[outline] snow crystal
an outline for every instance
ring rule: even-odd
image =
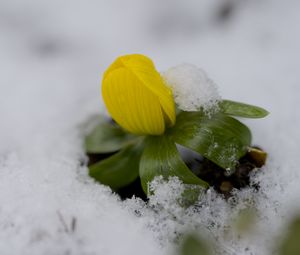
[[[175,101],[179,108],[186,111],[197,111],[201,109],[208,113],[216,110],[220,98],[216,84],[208,77],[205,71],[191,64],[182,64],[177,66],[173,67],[162,73],[162,75],[166,83],[172,90],[174,95]]]

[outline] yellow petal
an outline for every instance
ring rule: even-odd
[[[105,73],[103,79],[104,81],[111,72],[123,67],[127,68],[133,72],[136,76],[150,91],[157,96],[163,112],[163,115],[166,120],[168,125],[171,126],[175,124],[176,116],[174,99],[171,91],[165,84],[159,73],[157,71],[151,59],[145,56],[138,54],[133,54],[131,55],[126,55],[118,58],[108,69]]]
[[[111,68],[105,75],[103,80],[102,89],[103,98],[109,112],[113,118],[118,124],[131,133],[144,135],[146,134],[155,135],[159,135],[163,133],[165,129],[165,121],[160,102],[158,97],[148,89],[148,87],[143,84],[133,72],[126,68],[121,66],[116,63],[115,68]]]

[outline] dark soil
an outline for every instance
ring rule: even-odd
[[[222,194],[227,198],[231,196],[231,192],[234,188],[237,189],[241,189],[250,186],[250,176],[251,172],[260,168],[264,165],[266,158],[266,154],[258,148],[253,148],[254,150],[250,151],[243,157],[238,161],[235,171],[231,175],[227,175],[226,171],[211,161],[207,159],[203,158],[195,158],[186,163],[189,168],[200,178],[205,181],[209,183],[209,185],[214,187],[216,191]],[[257,190],[259,185],[254,185]]]

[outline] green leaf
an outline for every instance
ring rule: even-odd
[[[244,124],[233,118],[223,114],[219,113],[210,117],[207,116],[200,112],[182,112],[177,116],[176,125],[169,130],[169,134],[175,142],[199,153],[224,169],[233,170],[238,160],[246,153],[251,141],[251,132]]]
[[[185,185],[184,190],[181,195],[180,199],[178,201],[179,205],[183,207],[183,208],[187,208],[194,205],[199,200],[199,196],[203,194],[203,186],[195,185]]]
[[[191,235],[186,236],[181,247],[180,251],[180,255],[208,255],[212,254],[210,248],[206,242],[198,237],[194,236],[196,235]]]
[[[123,147],[129,144],[132,140],[137,138],[137,137],[127,133],[120,128],[117,124],[108,121],[108,120],[99,118],[99,123],[86,138],[85,142],[85,146],[87,153],[107,153],[114,152],[119,150]]]
[[[204,187],[208,187],[208,184],[193,174],[189,168],[185,164],[180,157],[178,151],[174,142],[170,140],[167,136],[163,135],[164,136],[150,136],[146,138],[145,144],[145,148],[141,158],[140,167],[139,172],[143,189],[147,195],[148,189],[148,183],[153,180],[154,176],[162,176],[166,178],[170,176],[176,176],[180,179],[187,184],[196,184],[200,185]]]
[[[287,234],[282,242],[280,247],[279,248],[279,255],[299,255],[300,253],[300,217],[296,217],[298,218],[295,218],[288,228],[288,230]]]
[[[119,188],[123,187],[129,184],[135,180],[138,176],[139,172],[139,163],[142,152],[142,146],[139,144],[133,144],[126,147],[117,153],[108,158],[97,163],[89,167],[89,172],[90,176],[94,178],[101,183],[109,186],[115,190]]]
[[[222,100],[219,105],[222,112],[228,115],[239,116],[237,117],[254,118],[261,118],[265,117],[270,113],[264,109],[260,107],[255,106],[233,101],[227,100]]]

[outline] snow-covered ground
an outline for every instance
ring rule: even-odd
[[[300,2],[296,0],[233,0],[232,12],[224,7],[225,0],[149,1],[144,0],[76,1],[0,0],[0,200],[0,255],[31,254],[68,254],[72,255],[111,254],[171,254],[175,248],[172,241],[176,233],[195,228],[198,232],[212,237],[222,246],[222,254],[270,254],[274,248],[277,236],[291,217],[300,211],[300,173],[299,169],[300,117],[297,105],[300,99],[300,28]],[[105,187],[92,181],[87,174],[83,144],[84,135],[81,126],[92,114],[105,112],[100,93],[101,76],[106,67],[120,54],[141,53],[150,56],[161,71],[183,62],[192,63],[206,70],[208,74],[218,85],[221,97],[260,105],[272,113],[267,119],[245,121],[253,131],[254,143],[263,147],[270,154],[267,164],[252,180],[259,181],[261,188],[256,194],[251,190],[238,191],[235,200],[228,203],[211,191],[199,202],[197,211],[185,211],[174,203],[180,184],[174,179],[169,185],[161,184],[157,186],[157,195],[152,197],[148,207],[136,198],[122,202]],[[257,226],[247,238],[238,237],[230,227],[241,209],[246,208],[250,204],[257,208]]]

